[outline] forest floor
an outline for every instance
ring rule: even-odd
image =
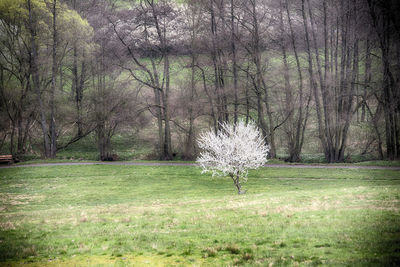
[[[248,192],[244,195],[238,195],[230,178],[202,174],[199,168],[192,166],[163,166],[150,162],[145,165],[119,165],[111,164],[31,166],[0,169],[0,266],[204,266],[341,265],[384,266],[400,264],[400,176],[398,170],[377,169],[315,168],[268,167],[250,171],[248,181],[242,185]]]

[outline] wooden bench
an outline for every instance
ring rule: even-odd
[[[13,156],[11,155],[0,155],[0,163],[8,163],[8,164],[12,162],[13,162]]]

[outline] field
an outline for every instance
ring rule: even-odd
[[[400,170],[265,168],[250,172],[248,182],[244,184],[247,194],[238,196],[231,180],[202,174],[200,168],[188,166],[118,166],[92,165],[88,166],[61,166],[0,169],[0,265],[47,266],[180,266],[226,266],[238,265],[259,266],[282,265],[355,265],[366,266],[394,265],[400,263]]]

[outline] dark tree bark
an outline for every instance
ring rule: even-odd
[[[308,112],[311,95],[310,93],[307,103],[305,100],[303,85],[303,76],[300,62],[299,57],[297,51],[297,47],[295,39],[295,35],[292,24],[292,19],[290,13],[289,5],[287,0],[285,0],[285,6],[290,32],[290,37],[297,68],[299,89],[299,94],[298,115],[296,119],[293,123],[292,129],[294,137],[292,137],[293,143],[288,142],[289,146],[288,150],[289,154],[288,161],[293,162],[300,161],[300,157],[302,149],[304,137],[305,130],[307,125],[307,121],[309,112]]]
[[[39,74],[37,59],[38,57],[36,41],[36,32],[34,19],[33,8],[30,0],[28,0],[28,5],[29,19],[28,26],[30,34],[30,39],[31,51],[30,55],[31,65],[31,69],[33,84],[34,89],[36,93],[36,97],[38,104],[40,116],[40,121],[42,132],[43,137],[44,153],[43,153],[45,158],[51,157],[50,142],[48,136],[48,125],[46,121],[45,107],[44,107],[40,85],[40,81]]]
[[[363,100],[361,115],[361,122],[364,122],[366,119],[366,105],[368,88],[371,82],[371,49],[370,40],[367,36],[367,39],[365,43],[366,47],[365,56],[365,65],[364,82],[363,91],[362,102]]]
[[[212,47],[210,52],[214,70],[214,82],[216,99],[217,123],[217,127],[219,128],[221,123],[229,120],[226,103],[226,99],[224,87],[225,86],[224,79],[225,72],[224,71],[224,65],[221,59],[221,52],[218,46],[218,34],[217,21],[214,4],[214,0],[210,0],[209,4],[211,32]]]
[[[198,40],[197,34],[199,22],[196,18],[198,14],[198,7],[194,4],[193,4],[190,11],[191,33],[191,62],[190,66],[191,74],[190,80],[189,99],[188,107],[189,125],[185,142],[183,157],[183,159],[189,160],[193,160],[195,157],[195,133],[194,128],[195,116],[193,108],[195,102],[196,86],[196,73],[197,57],[198,57],[196,49],[196,43]]]
[[[246,190],[242,190],[240,182],[240,176],[238,175],[230,174],[230,176],[232,179],[236,188],[237,188],[238,192],[239,195],[247,193],[246,192]]]
[[[302,0],[302,10],[301,8],[302,13],[303,23],[305,32],[306,46],[306,50],[308,61],[308,69],[310,85],[312,89],[314,97],[316,108],[318,127],[318,132],[322,145],[324,149],[326,159],[327,158],[329,158],[329,153],[327,156],[326,142],[323,127],[322,117],[321,110],[321,106],[319,94],[317,87],[317,85],[314,78],[313,65],[311,50],[310,46],[310,39],[308,29],[307,21],[305,11],[305,2],[306,1]]]
[[[86,75],[86,65],[84,59],[82,59],[81,66],[81,72],[79,75],[78,68],[78,48],[76,43],[74,43],[73,52],[73,60],[72,73],[73,77],[72,86],[72,92],[74,96],[76,111],[77,137],[84,136],[83,117],[83,113],[82,106],[84,86]]]
[[[171,132],[170,127],[169,97],[170,89],[170,73],[169,56],[167,44],[166,33],[166,27],[165,22],[162,30],[159,19],[155,5],[154,0],[148,1],[152,11],[152,16],[154,20],[154,24],[156,29],[159,41],[161,48],[161,53],[164,60],[163,83],[165,79],[165,86],[159,86],[160,90],[163,107],[164,117],[164,134],[162,160],[169,160],[173,159],[172,152]],[[152,62],[153,66],[154,66],[154,60]]]
[[[280,16],[281,38],[282,38],[280,46],[281,47],[283,66],[284,87],[285,97],[285,101],[284,110],[287,120],[284,128],[287,136],[288,149],[290,161],[293,161],[293,158],[300,155],[295,155],[295,135],[294,137],[295,132],[293,126],[294,108],[292,87],[291,86],[289,74],[289,66],[287,58],[287,49],[286,44],[284,38],[284,25],[282,11],[281,9]]]
[[[185,144],[184,153],[183,158],[187,160],[193,160],[194,158],[194,121],[193,106],[194,102],[195,82],[195,54],[192,53],[191,58],[192,56],[191,65],[191,73],[189,102],[190,101],[188,109],[189,121],[189,127]]]
[[[50,138],[51,142],[50,147],[50,158],[56,158],[57,145],[56,141],[57,137],[56,131],[55,112],[55,96],[56,86],[57,64],[57,11],[56,7],[57,5],[57,1],[53,0],[52,7],[52,13],[53,17],[52,24],[53,22],[52,29],[52,35],[53,40],[52,49],[52,70],[51,81],[50,104]]]
[[[367,0],[370,14],[374,28],[377,34],[382,58],[383,80],[383,95],[381,99],[383,103],[385,122],[386,148],[386,157],[391,160],[400,158],[400,94],[399,83],[400,71],[392,66],[391,54],[392,54],[393,45],[399,46],[398,25],[390,15],[391,13],[391,1],[385,1]]]
[[[237,62],[237,55],[235,40],[235,21],[234,4],[234,0],[231,0],[230,4],[231,8],[231,40],[232,60],[232,69],[233,77],[234,97],[234,124],[235,126],[238,121],[238,109],[239,105],[238,98],[238,83]]]

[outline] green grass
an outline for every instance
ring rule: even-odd
[[[356,163],[353,165],[364,166],[374,166],[391,167],[399,167],[400,165],[400,160],[394,161],[376,160],[374,161],[368,161]]]
[[[100,161],[96,160],[93,160],[81,158],[82,159],[67,159],[69,158],[63,159],[58,158],[54,159],[33,159],[19,162],[13,164],[18,165],[40,164],[45,163],[69,163],[90,162],[95,163]],[[400,167],[400,161],[392,161],[378,160],[376,161],[369,161],[354,163],[342,163],[328,164],[331,165],[335,165],[339,167],[342,166],[355,166],[353,167],[362,166],[367,166],[390,167]],[[128,163],[132,162],[137,163],[159,163],[163,164],[174,163],[197,163],[194,161],[190,161],[177,159],[177,160],[166,161],[152,160],[120,160],[119,163]],[[276,159],[270,159],[266,165],[272,165],[276,164],[283,165],[311,165],[309,166],[318,165],[325,165],[328,163],[292,163],[286,162],[282,160]]]
[[[267,266],[271,263],[277,265],[367,265],[376,266],[400,263],[400,172],[392,170],[338,169],[303,169],[265,168],[250,172],[249,179],[244,188],[248,190],[246,195],[238,196],[231,180],[227,178],[213,178],[207,175],[201,175],[199,168],[187,166],[114,166],[93,165],[89,166],[61,166],[0,169],[0,265],[64,266],[144,266],[186,265],[225,266],[230,265]]]
[[[115,135],[112,140],[113,154],[118,154],[118,160],[126,161],[133,160],[141,160],[149,158],[153,153],[154,146],[152,143],[145,140],[139,140],[132,134],[126,134],[122,135]],[[57,152],[56,159],[52,162],[89,161],[99,161],[99,154],[95,138],[92,134],[86,137]],[[27,153],[27,154],[20,156],[20,160],[24,162],[37,162],[42,161],[40,153],[32,154]],[[8,146],[4,146],[0,154],[9,154]],[[66,137],[65,140],[60,141],[61,144],[66,143],[70,137]],[[40,146],[35,147],[36,151],[40,151]]]
[[[92,160],[88,160],[82,159],[83,160],[65,159],[59,159],[55,158],[57,159],[33,159],[25,161],[14,163],[14,165],[27,165],[34,164],[53,163],[72,163],[89,162],[93,162],[95,163],[99,161]]]

